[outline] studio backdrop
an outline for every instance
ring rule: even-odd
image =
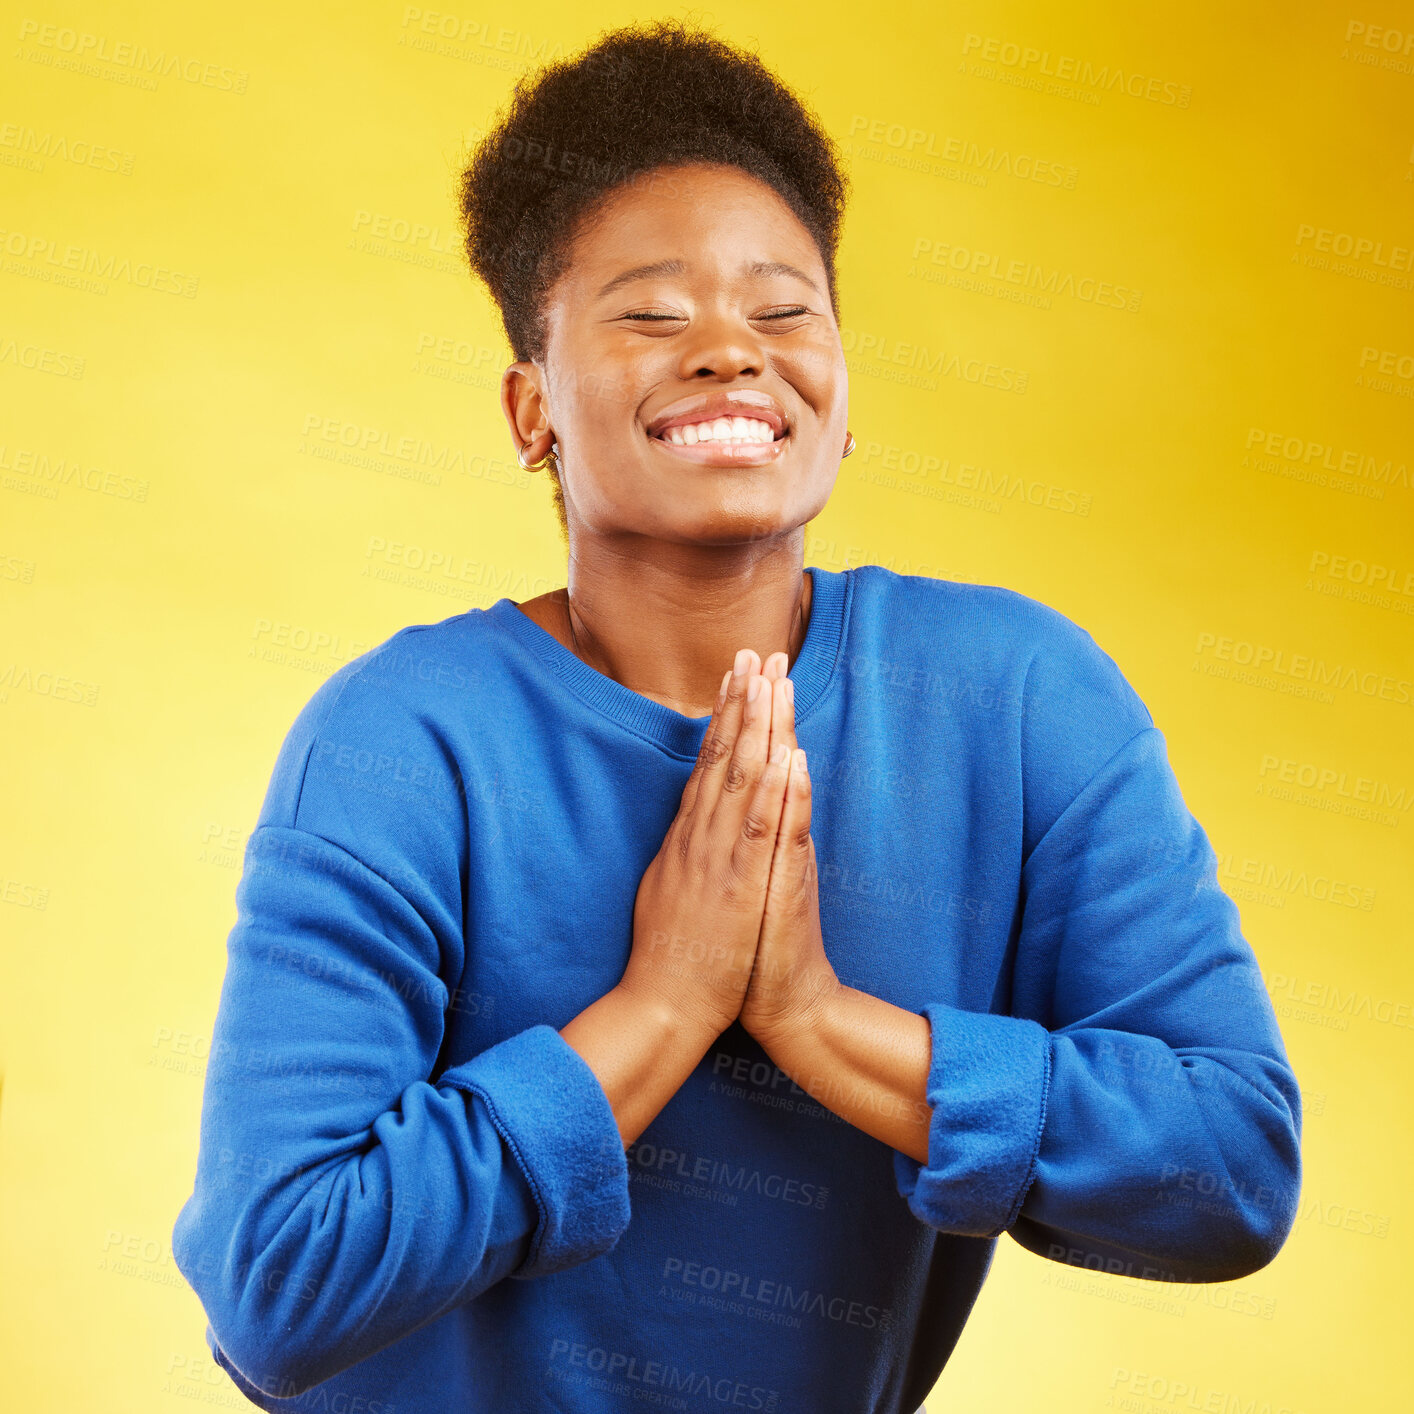
[[[1305,1178],[1295,1230],[1275,1263],[1236,1284],[1171,1286],[1040,1260],[1004,1237],[987,1287],[929,1408],[1057,1414],[1386,1410],[1406,1408],[1414,1005],[1414,483],[1414,12],[1392,0],[1275,9],[1207,1],[1156,14],[1129,5],[716,3],[710,11],[552,2],[197,6],[34,2],[5,6],[0,73],[0,731],[6,773],[1,827],[0,1398],[13,1409],[144,1414],[247,1405],[207,1354],[202,1308],[171,1260],[170,1227],[194,1179],[202,1086],[243,853],[282,738],[322,679],[399,629],[563,585],[564,552],[545,480],[520,469],[497,399],[508,352],[493,306],[464,265],[452,189],[459,164],[524,71],[585,47],[603,27],[678,12],[754,49],[811,104],[842,150],[853,187],[838,273],[855,451],[806,542],[806,561],[1006,586],[1053,606],[1088,630],[1148,703],[1260,962],[1305,1097]],[[1173,1202],[1217,1202],[1212,1175],[1174,1174]]]

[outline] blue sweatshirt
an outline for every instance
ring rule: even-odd
[[[687,718],[595,672],[509,601],[401,631],[321,684],[288,733],[247,848],[206,1078],[196,1182],[173,1230],[174,1259],[203,1302],[213,1356],[261,1409],[359,1414],[754,1410],[811,1414],[912,1414],[936,1382],[978,1294],[1000,1233],[1052,1261],[1161,1281],[1230,1281],[1270,1262],[1293,1223],[1299,1184],[1300,1096],[1261,977],[1204,831],[1187,809],[1152,717],[1112,660],[1071,620],[1021,593],[864,568],[815,570],[808,634],[793,669],[798,736],[811,761],[823,939],[840,981],[926,1017],[931,1029],[927,1165],[852,1127],[778,1069],[737,1023],[727,1029],[627,1154],[601,1085],[557,1030],[619,982],[630,952],[635,892],[676,811],[708,719]]]

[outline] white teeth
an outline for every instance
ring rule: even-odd
[[[712,420],[673,427],[663,434],[663,439],[678,445],[696,445],[706,441],[763,443],[774,441],[775,435],[771,424],[759,419],[741,416],[723,417]]]

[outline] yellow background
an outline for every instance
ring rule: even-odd
[[[1414,276],[1414,14],[1386,0],[1286,9],[1205,2],[1153,17],[1129,5],[792,3],[695,11],[727,38],[753,45],[815,108],[844,151],[855,186],[839,268],[857,451],[810,536],[809,562],[836,570],[857,562],[1011,587],[1055,606],[1092,632],[1150,705],[1273,991],[1308,1106],[1301,1218],[1276,1263],[1233,1287],[1178,1288],[1080,1275],[1002,1242],[991,1280],[929,1407],[995,1411],[1398,1410],[1406,1399],[1414,972],[1410,959],[1414,559]],[[169,1229],[193,1178],[202,1080],[242,849],[283,736],[320,679],[400,628],[563,583],[563,553],[544,481],[517,473],[495,390],[508,355],[490,302],[461,267],[451,189],[460,155],[528,66],[579,49],[606,25],[670,11],[546,3],[422,12],[396,4],[75,4],[6,7],[0,27],[0,610],[0,729],[7,772],[0,852],[4,971],[0,1149],[0,1382],[13,1409],[143,1411],[246,1405],[205,1357],[203,1311],[170,1262]],[[131,62],[141,48],[166,67],[155,79]],[[1051,296],[1005,277],[1034,267]],[[1341,674],[1317,691],[1313,661]]]

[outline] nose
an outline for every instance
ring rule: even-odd
[[[762,373],[767,357],[762,339],[745,319],[733,314],[720,312],[704,315],[693,321],[688,338],[683,341],[679,374],[684,380],[714,377],[722,381],[732,381],[744,375]]]

